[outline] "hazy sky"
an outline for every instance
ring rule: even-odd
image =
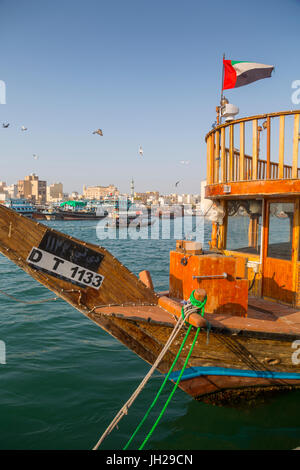
[[[62,181],[66,191],[82,190],[82,185],[107,185],[114,182],[124,193],[130,191],[130,179],[134,178],[136,191],[153,190],[175,192],[175,182],[181,180],[176,193],[200,192],[200,181],[205,177],[206,163],[205,135],[215,120],[215,109],[220,97],[222,58],[224,52],[227,59],[252,61],[275,65],[274,77],[225,93],[232,103],[239,105],[241,116],[297,108],[291,101],[291,83],[299,78],[300,2],[295,0],[238,1],[162,0],[84,0],[25,0],[0,0],[0,79],[6,83],[6,104],[0,104],[0,123],[7,121],[12,125],[7,129],[0,128],[1,179],[10,184],[34,171],[49,183]],[[91,134],[97,127],[103,130],[103,137]],[[142,159],[138,154],[139,144],[145,149]],[[190,165],[181,165],[179,160],[190,160]],[[22,124],[29,128],[27,132],[19,131]],[[38,160],[33,159],[32,154],[40,155]]]

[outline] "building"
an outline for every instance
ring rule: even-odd
[[[135,192],[134,195],[135,200],[139,201],[144,204],[146,204],[157,203],[159,198],[159,192],[157,191],[148,191],[146,192]]]
[[[116,186],[111,184],[108,186],[90,186],[88,187],[84,186],[83,189],[83,197],[86,199],[100,199],[104,198],[108,196],[118,196],[119,192]]]
[[[18,195],[18,188],[17,184],[11,184],[10,186],[6,186],[5,190],[8,194],[9,197],[13,199],[16,199]]]
[[[18,197],[23,198],[30,199],[32,202],[40,204],[46,204],[47,185],[46,181],[39,180],[38,176],[33,173],[32,175],[26,176],[24,180],[18,180]]]
[[[48,186],[47,187],[47,202],[57,202],[63,199],[63,184],[61,183],[54,183]]]

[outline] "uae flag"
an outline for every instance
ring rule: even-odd
[[[224,73],[223,89],[230,89],[240,87],[251,83],[258,80],[270,77],[274,68],[274,66],[244,61],[239,61],[227,60],[223,59]]]

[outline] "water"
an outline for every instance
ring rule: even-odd
[[[7,355],[5,364],[0,364],[0,411],[0,449],[91,449],[121,407],[127,400],[148,371],[150,367],[138,357],[62,300],[38,305],[24,305],[0,296],[1,319],[0,340],[5,341]],[[246,406],[242,408],[217,407],[194,401],[178,389],[162,420],[145,448],[158,450],[225,449],[291,449],[300,445],[300,392],[280,395],[254,407]],[[169,251],[176,246],[174,240],[106,240],[100,242],[136,274],[143,269],[150,269],[156,290],[166,290],[168,286]],[[157,372],[118,426],[102,444],[101,449],[122,449],[154,397],[162,381],[162,376]],[[49,298],[54,295],[4,257],[0,255],[0,288],[19,298],[27,300]],[[47,222],[56,229],[93,243],[100,243],[96,236],[96,221],[64,222]],[[168,384],[154,412],[130,448],[137,449],[164,404],[172,387]]]

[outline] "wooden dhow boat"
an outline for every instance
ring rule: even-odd
[[[200,302],[206,300],[204,318],[197,308],[193,310],[157,367],[162,374],[168,373],[185,335],[188,323],[194,327],[169,378],[175,382],[182,370],[197,330],[201,329],[178,386],[193,398],[215,403],[226,403],[255,396],[261,393],[290,390],[300,387],[300,359],[298,353],[300,342],[300,279],[299,274],[300,186],[298,162],[299,128],[300,110],[251,117],[220,124],[207,134],[207,174],[206,197],[214,202],[218,216],[213,224],[210,251],[205,253],[197,241],[177,240],[176,249],[170,252],[170,287],[167,293],[155,293],[149,272],[141,272],[139,279],[104,248],[74,238],[21,215],[6,207],[0,205],[0,251],[30,275],[86,316],[150,364],[153,365],[185,310],[191,295]],[[293,130],[291,142],[285,142],[285,126],[287,119],[292,122]],[[285,163],[285,149],[291,144],[291,164]],[[246,141],[250,133],[252,154],[246,153]],[[262,147],[262,132],[265,132],[265,154]],[[276,122],[279,130],[278,143],[276,137]],[[271,150],[271,125],[274,130]]]

